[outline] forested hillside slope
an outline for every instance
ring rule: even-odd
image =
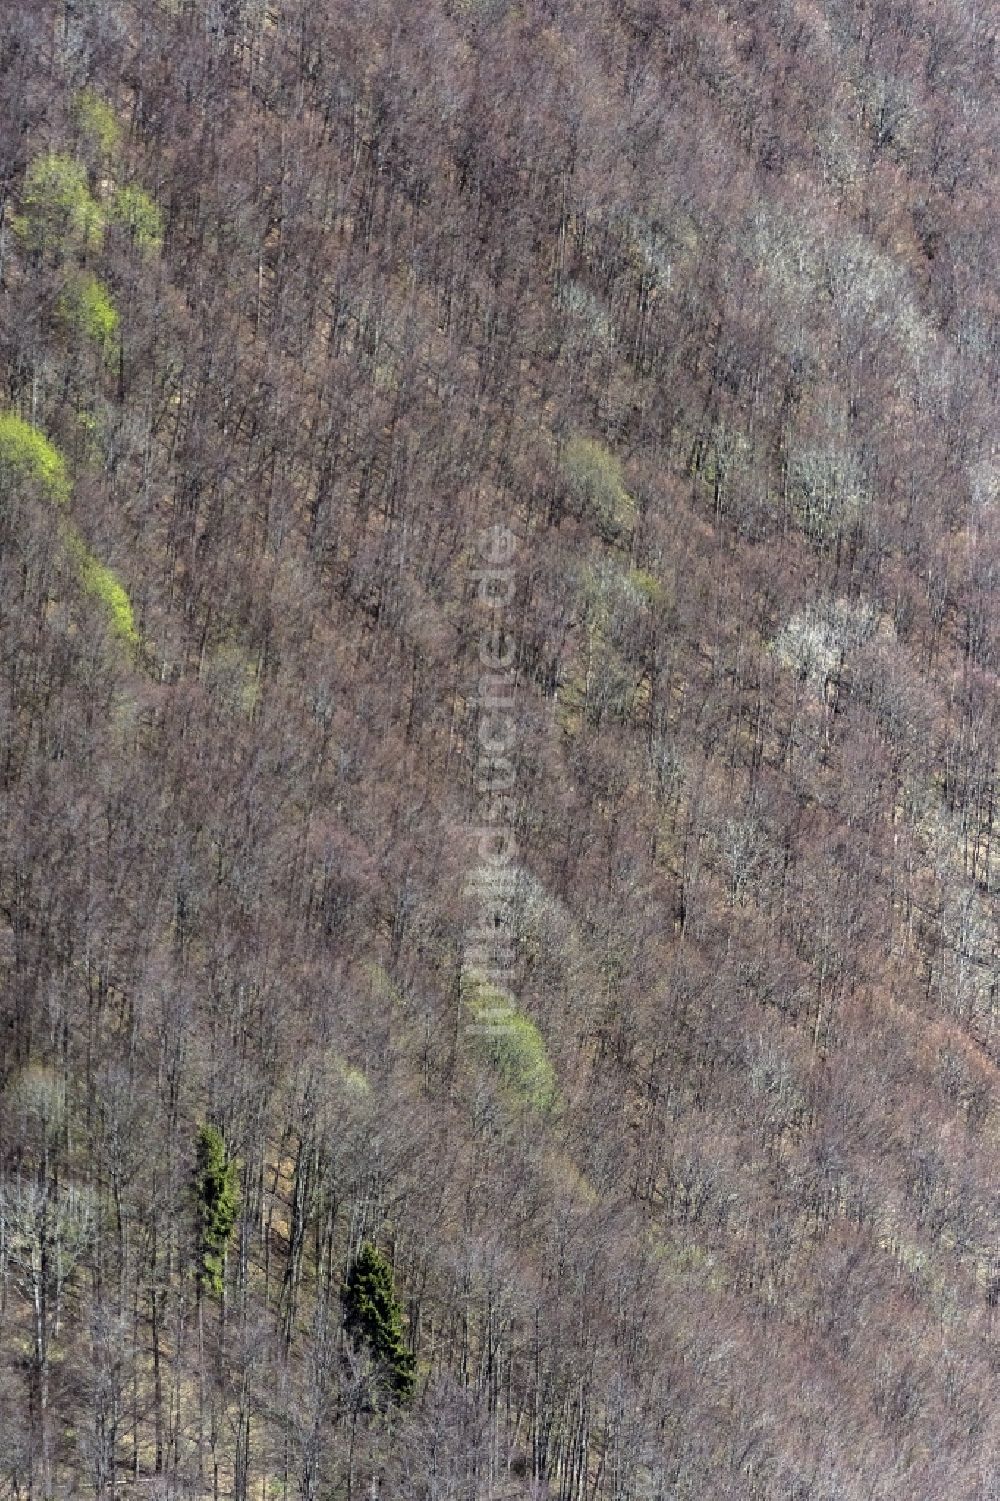
[[[0,1501],[111,1495],[320,1501],[995,1501],[999,1497],[1000,1067],[998,720],[1000,517],[996,13],[968,0],[522,0],[6,0],[0,33]]]

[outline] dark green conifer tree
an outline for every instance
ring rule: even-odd
[[[198,1274],[199,1290],[207,1288],[218,1295],[222,1293],[225,1255],[240,1203],[237,1182],[238,1164],[228,1157],[224,1139],[218,1128],[204,1123],[198,1130],[194,1188],[199,1260]]]
[[[372,1244],[365,1243],[351,1266],[343,1292],[346,1328],[356,1347],[367,1343],[375,1360],[385,1373],[390,1389],[397,1398],[405,1398],[412,1392],[415,1380],[415,1361],[404,1340],[401,1307],[394,1294],[392,1268]]]

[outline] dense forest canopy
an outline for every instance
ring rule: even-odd
[[[960,0],[723,0],[7,0],[0,32],[0,1501],[122,1495],[243,1501],[998,1501],[999,843],[1000,542],[997,25],[991,6]]]

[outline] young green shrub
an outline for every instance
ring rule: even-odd
[[[385,1257],[370,1243],[364,1243],[350,1268],[342,1294],[345,1313],[345,1328],[355,1347],[367,1346],[376,1364],[382,1372],[392,1394],[401,1399],[411,1395],[415,1380],[415,1360],[404,1340],[401,1307],[394,1294],[392,1269]]]
[[[78,129],[87,142],[104,158],[110,158],[115,152],[120,142],[121,128],[111,105],[92,88],[84,88],[77,93],[74,102],[73,112]]]
[[[71,328],[96,344],[106,354],[110,352],[119,324],[119,316],[107,289],[97,277],[89,273],[81,273],[71,279],[60,299],[59,309],[64,322]]]
[[[104,224],[102,209],[90,193],[85,166],[65,153],[50,152],[34,159],[27,170],[22,198],[23,213],[13,220],[15,230],[29,250],[67,253],[100,245]]]
[[[198,1291],[207,1289],[217,1295],[222,1294],[226,1253],[239,1210],[238,1164],[229,1157],[223,1136],[217,1128],[207,1123],[200,1125],[197,1136],[193,1188],[198,1246]]]
[[[117,189],[112,200],[111,213],[113,221],[122,226],[137,247],[144,251],[158,249],[162,241],[162,217],[158,207],[150,195],[137,186],[131,185]]]
[[[70,485],[64,460],[56,448],[38,429],[10,411],[0,413],[0,472],[5,471],[13,477],[34,481],[48,498],[61,505],[67,502],[70,492]]]

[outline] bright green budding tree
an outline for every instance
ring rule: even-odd
[[[412,1392],[415,1379],[415,1359],[405,1344],[400,1304],[394,1295],[392,1270],[387,1260],[371,1244],[365,1243],[352,1264],[343,1292],[346,1329],[356,1348],[367,1345],[376,1363],[385,1373],[391,1390],[396,1397],[404,1398]]]
[[[28,248],[36,252],[53,252],[62,256],[96,248],[100,244],[104,227],[102,206],[91,196],[85,166],[66,153],[50,152],[34,159],[27,168],[22,196],[23,213],[13,221],[15,230]]]
[[[198,1281],[200,1290],[208,1289],[217,1294],[222,1294],[226,1252],[238,1212],[239,1202],[237,1182],[238,1164],[228,1156],[223,1136],[213,1125],[203,1124],[198,1131],[194,1188],[198,1243]]]
[[[35,427],[11,411],[2,411],[0,415],[0,479],[6,474],[12,479],[33,481],[46,496],[60,505],[65,505],[70,496],[70,485],[64,460],[52,443]]]

